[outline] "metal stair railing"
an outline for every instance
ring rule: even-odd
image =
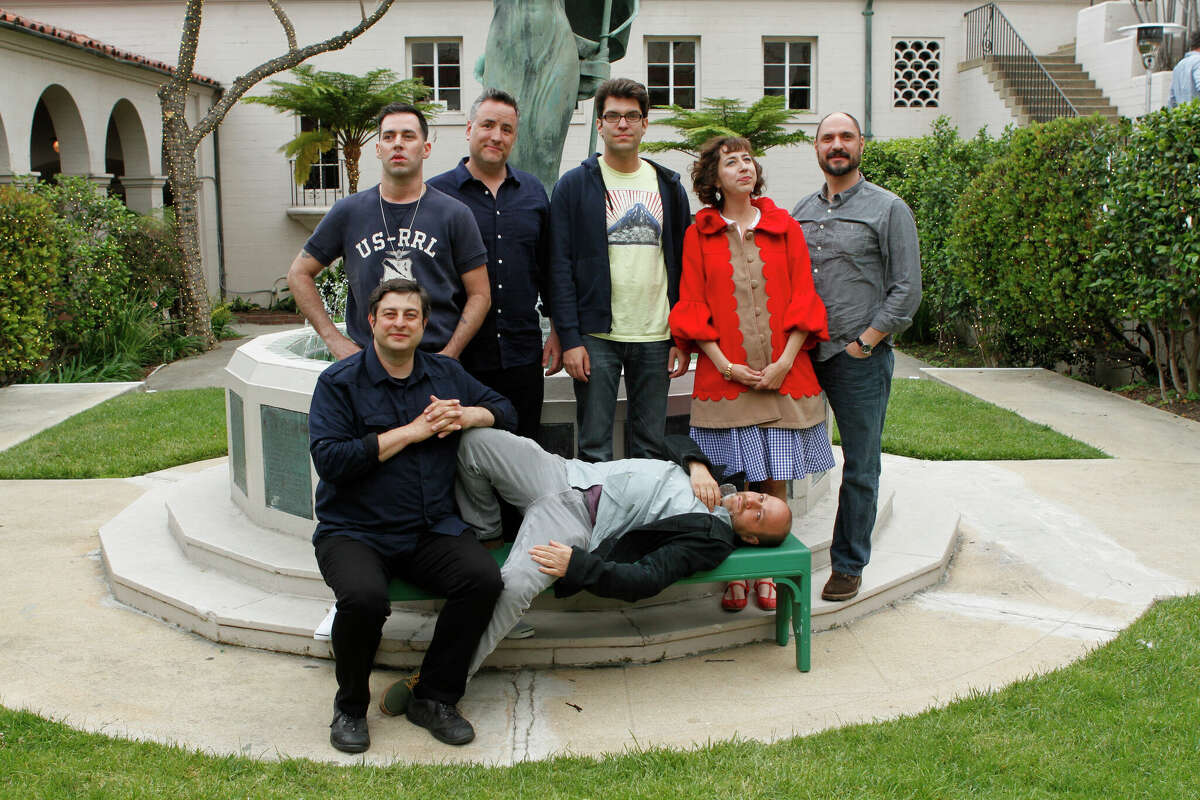
[[[1042,122],[1058,117],[1078,117],[1080,113],[1064,92],[996,4],[991,2],[964,13],[966,32],[966,60],[981,59],[993,59],[1034,121]]]

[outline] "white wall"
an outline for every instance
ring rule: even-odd
[[[41,37],[8,29],[0,29],[0,74],[6,77],[0,84],[0,111],[6,136],[9,171],[17,175],[30,173],[31,130],[36,104],[49,86],[61,87],[78,113],[78,132],[57,129],[63,173],[89,176],[96,182],[107,186],[105,160],[109,120],[118,101],[127,101],[139,123],[145,143],[128,143],[143,156],[140,164],[126,158],[126,174],[132,177],[163,178],[161,112],[156,92],[164,74]],[[218,266],[215,215],[215,192],[212,180],[201,184],[201,248],[209,290],[216,292]],[[193,85],[189,115],[194,117],[198,108],[211,104],[212,89]],[[204,143],[200,153],[200,175],[212,175],[212,143]],[[142,188],[140,196],[148,201],[154,193]],[[153,206],[161,206],[161,191],[157,192]],[[137,126],[131,126],[121,133],[127,137]]]
[[[956,126],[962,138],[972,138],[981,128],[985,128],[989,137],[996,138],[1001,135],[1006,126],[1018,123],[1016,116],[1007,106],[992,86],[982,67],[975,66],[958,73],[958,84],[962,99],[956,119]]]
[[[1076,34],[1076,59],[1123,116],[1134,118],[1146,113],[1146,75],[1133,33],[1122,33],[1118,28],[1138,23],[1136,15],[1128,3],[1122,0],[1103,3],[1081,10],[1077,17]],[[1151,91],[1151,109],[1160,108],[1166,105],[1170,84],[1170,65],[1156,65],[1156,72],[1152,74]]]
[[[160,113],[155,91],[163,75],[148,70],[120,64],[93,54],[13,30],[0,29],[0,74],[5,76],[0,92],[4,102],[0,106],[7,134],[11,169],[16,175],[30,171],[30,131],[37,102],[49,85],[60,85],[68,93],[79,113],[87,153],[76,154],[86,166],[86,173],[99,175],[105,172],[106,132],[113,107],[122,98],[132,104],[142,123],[148,151],[156,154],[161,152]],[[161,174],[160,159],[156,157],[152,163],[154,174]],[[59,153],[64,162],[71,160],[66,153]]]
[[[613,75],[646,80],[645,36],[699,37],[699,97],[737,97],[752,103],[762,93],[762,43],[764,36],[815,37],[814,110],[798,116],[795,126],[812,133],[823,114],[846,109],[861,119],[864,111],[865,25],[863,0],[643,0],[641,14],[632,27],[628,54],[613,67]],[[973,119],[996,116],[984,110],[996,97],[971,99],[984,90],[956,70],[964,52],[962,14],[980,3],[943,0],[881,0],[874,5],[872,129],[877,139],[923,135],[938,114],[949,114],[969,136],[980,126]],[[237,105],[220,129],[227,288],[237,294],[270,289],[307,239],[308,229],[286,215],[292,191],[287,164],[277,148],[295,134],[295,120],[259,106]],[[360,73],[383,65],[407,75],[405,37],[461,36],[463,47],[464,106],[479,90],[472,67],[484,48],[493,5],[486,0],[457,0],[453,3],[400,0],[376,27],[344,50],[311,59],[314,67]],[[175,1],[45,0],[4,5],[8,10],[75,30],[155,59],[175,63],[183,6]],[[268,6],[259,0],[208,0],[195,70],[228,86],[238,74],[283,51],[284,37]],[[892,108],[892,53],[896,38],[940,39],[943,48],[941,108],[935,109]],[[1084,0],[1006,0],[1002,8],[1037,53],[1046,52],[1068,42]],[[770,150],[763,160],[768,194],[787,208],[820,185],[821,178],[810,146]],[[289,0],[285,3],[301,43],[318,40],[359,21],[358,4],[344,0]],[[451,168],[465,152],[463,113],[447,112],[438,117],[427,176]],[[591,101],[574,115],[564,149],[563,170],[576,166],[587,154]],[[369,145],[362,160],[362,188],[378,182],[379,166]],[[686,175],[691,158],[677,152],[655,158]],[[652,125],[647,138],[671,138],[672,130]],[[250,93],[265,93],[269,87],[259,86]],[[6,115],[9,141],[15,138]]]

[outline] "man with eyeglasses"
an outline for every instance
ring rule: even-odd
[[[627,457],[651,457],[664,436],[669,381],[687,371],[687,362],[669,338],[668,313],[678,298],[683,239],[690,208],[678,173],[638,156],[640,143],[647,129],[648,93],[643,84],[621,78],[604,81],[595,92],[596,126],[604,144],[603,155],[595,154],[559,178],[551,199],[550,288],[552,312],[563,350],[563,366],[574,380],[578,427],[578,458],[595,462],[613,460],[613,425],[619,380],[624,372],[632,434]]]

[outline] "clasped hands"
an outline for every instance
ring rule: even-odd
[[[473,413],[482,409],[471,407],[463,407],[458,398],[442,399],[430,394],[430,404],[409,424],[414,425],[420,441],[435,435],[439,438],[444,438],[457,431],[476,426],[478,422],[473,419]]]
[[[790,369],[790,365],[786,365],[780,361],[775,361],[760,371],[743,364],[731,364],[729,371],[731,380],[756,390],[775,390],[779,388]]]

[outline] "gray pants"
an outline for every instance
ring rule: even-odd
[[[504,588],[496,604],[492,618],[477,647],[469,672],[473,674],[526,610],[536,596],[550,586],[555,577],[541,572],[528,553],[531,547],[548,543],[552,539],[565,545],[587,549],[592,527],[583,494],[568,483],[564,460],[541,449],[536,442],[495,429],[471,429],[463,434],[458,449],[456,498],[462,518],[484,538],[500,535],[501,516],[495,493],[523,513],[524,517],[509,556],[501,570]]]

